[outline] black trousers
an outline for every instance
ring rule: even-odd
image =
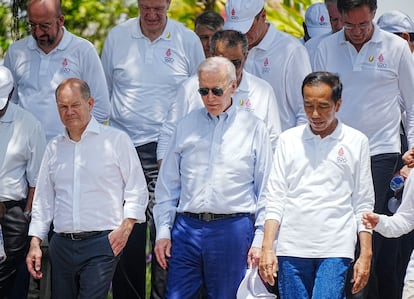
[[[347,298],[391,299],[390,298],[396,299],[401,298],[402,284],[401,277],[398,273],[399,267],[399,252],[400,242],[399,238],[388,239],[375,232],[373,234],[373,254],[370,278],[366,288],[355,296],[350,296]],[[389,190],[389,182],[400,164],[400,155],[397,153],[391,153],[387,154],[382,154],[371,157],[371,165],[375,195],[375,201],[374,212],[381,214],[391,215],[387,206],[390,195]]]
[[[0,218],[0,222],[2,226],[4,245],[7,258],[4,262],[0,264],[0,298],[8,297],[12,290],[15,282],[17,270],[25,259],[27,252],[29,243],[28,232],[28,228],[29,224],[23,212],[24,202],[17,202],[9,201],[5,203],[6,210],[4,216]],[[27,284],[19,286],[21,288],[28,288]]]
[[[158,175],[158,170],[156,152],[157,144],[152,142],[136,148],[145,176],[149,193],[149,201],[147,211],[147,223],[143,224],[136,224],[124,249],[113,280],[113,299],[128,299],[145,298],[146,266],[146,238],[147,224],[150,234],[151,247],[154,248],[155,242],[155,226],[152,212],[155,200],[154,195],[155,186]],[[160,299],[165,297],[165,293],[167,276],[167,272],[161,268],[156,260],[154,252],[152,250],[151,271],[151,299]]]

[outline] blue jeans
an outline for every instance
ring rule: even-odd
[[[248,216],[237,217],[208,222],[181,215],[178,215],[172,230],[172,250],[169,262],[166,299],[196,299],[200,289],[204,285],[208,298],[214,299],[235,299],[238,287],[243,278],[247,268],[247,254],[252,242],[254,233],[253,220]]]
[[[278,272],[280,299],[305,299],[309,298],[320,299],[344,299],[344,290],[347,272],[352,259],[346,258],[303,258],[280,256],[278,258],[279,268]]]

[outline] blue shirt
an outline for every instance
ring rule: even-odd
[[[169,145],[167,153],[161,167],[155,191],[156,204],[154,208],[154,214],[157,231],[157,239],[170,238],[170,231],[177,213],[184,212],[200,213],[207,212],[220,214],[243,213],[256,214],[256,234],[253,245],[261,247],[262,226],[264,217],[264,202],[259,202],[260,194],[267,180],[270,169],[272,157],[272,150],[269,136],[265,124],[249,112],[239,109],[233,105],[217,117],[211,115],[204,108],[193,111],[180,121]]]

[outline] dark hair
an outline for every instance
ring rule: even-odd
[[[304,95],[304,87],[308,85],[313,86],[320,85],[318,84],[322,83],[326,84],[331,87],[332,91],[332,93],[331,97],[335,104],[337,103],[340,98],[341,100],[342,92],[342,87],[343,87],[338,75],[328,72],[313,72],[309,74],[308,74],[303,81],[302,88],[302,98]]]
[[[377,0],[338,0],[337,3],[337,7],[339,11],[341,14],[347,12],[352,9],[361,7],[362,6],[367,6],[369,7],[371,12],[375,11],[377,8]]]
[[[217,41],[224,41],[227,48],[232,48],[237,47],[240,43],[242,46],[242,51],[244,55],[246,55],[248,50],[248,41],[246,35],[238,31],[234,30],[221,30],[223,31],[218,31],[212,36],[210,44],[210,51],[213,56],[215,55],[215,48]]]
[[[209,10],[203,12],[197,16],[194,23],[196,31],[198,26],[203,25],[214,31],[218,29],[221,29],[224,25],[224,20],[222,16],[216,12],[214,11]]]

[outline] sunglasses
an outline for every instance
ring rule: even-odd
[[[208,95],[210,90],[214,96],[219,96],[219,97],[223,95],[224,94],[224,90],[221,88],[212,88],[210,89],[206,87],[201,87],[203,88],[199,88],[198,91],[201,96],[206,96]]]

